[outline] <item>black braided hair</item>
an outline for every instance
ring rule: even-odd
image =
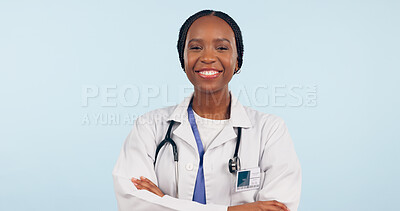
[[[211,16],[216,16],[222,19],[229,24],[233,31],[235,36],[236,45],[238,58],[237,59],[238,63],[238,67],[239,69],[234,72],[234,74],[238,72],[242,65],[243,59],[243,54],[244,48],[241,30],[240,29],[236,22],[227,14],[223,12],[219,11],[209,10],[203,10],[194,14],[187,19],[183,24],[180,29],[179,36],[177,44],[177,48],[182,69],[185,71],[184,68],[184,52],[185,44],[187,36],[187,33],[190,27],[194,21],[201,17],[210,15]]]

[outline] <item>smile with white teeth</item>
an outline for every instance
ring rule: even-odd
[[[203,69],[205,70],[201,70],[195,71],[195,72],[200,75],[199,76],[205,79],[212,79],[217,78],[220,74],[221,76],[222,71],[215,70],[211,69]]]
[[[205,79],[212,79],[216,78],[220,75],[222,71],[212,70],[199,70],[201,71],[196,71],[199,75],[201,77]]]
[[[216,71],[200,71],[202,72],[198,72],[203,75],[208,75],[208,76],[217,74],[220,72]]]

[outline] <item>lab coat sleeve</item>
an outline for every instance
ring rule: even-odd
[[[114,187],[119,211],[129,211],[154,210],[163,211],[180,210],[203,211],[207,210],[226,211],[228,206],[209,204],[205,205],[195,202],[171,197],[167,195],[160,197],[146,190],[138,190],[130,180],[133,177],[137,178],[143,176],[149,179],[154,183],[158,185],[153,163],[154,155],[156,147],[155,136],[154,125],[147,121],[140,116],[136,121],[132,130],[125,141],[116,164],[113,171],[113,177]]]
[[[302,175],[301,174],[301,166],[295,151],[294,145],[292,141],[287,128],[283,120],[277,117],[270,126],[265,125],[263,132],[265,140],[265,146],[261,156],[260,165],[262,174],[264,174],[264,181],[261,185],[261,189],[257,195],[256,201],[267,201],[276,200],[284,204],[292,211],[297,211],[300,200]]]

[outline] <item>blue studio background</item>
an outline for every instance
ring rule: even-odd
[[[0,148],[0,210],[61,210],[117,210],[111,173],[123,143],[131,128],[133,120],[139,115],[154,109],[179,103],[190,91],[191,86],[180,67],[176,47],[179,28],[186,18],[199,10],[208,8],[225,11],[234,18],[242,29],[245,48],[244,62],[241,73],[234,77],[230,85],[232,90],[244,104],[261,111],[276,114],[285,120],[291,134],[303,171],[302,195],[299,211],[325,210],[396,210],[400,192],[400,169],[399,109],[400,2],[395,0],[275,1],[195,1],[44,1],[0,0],[0,91],[1,95]]]

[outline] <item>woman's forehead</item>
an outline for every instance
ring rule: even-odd
[[[210,39],[214,40],[216,38],[222,39],[223,38],[227,39],[234,43],[235,39],[235,36],[233,31],[229,24],[222,19],[218,17],[214,16],[204,16],[200,18],[193,22],[188,31],[187,36],[187,41],[193,38],[198,39]]]

